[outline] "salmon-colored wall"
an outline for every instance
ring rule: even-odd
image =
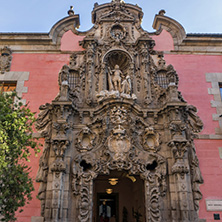
[[[28,93],[24,93],[23,96],[29,104],[30,109],[34,112],[39,113],[39,106],[46,103],[50,103],[54,99],[58,93],[58,74],[60,70],[64,64],[68,64],[69,60],[69,55],[65,54],[13,54],[12,64],[11,71],[29,71],[29,80],[25,82],[25,86],[28,87]],[[34,182],[35,191],[33,193],[33,199],[29,204],[24,207],[24,212],[18,214],[18,222],[30,222],[32,216],[40,216],[40,201],[36,197],[38,192],[39,184]],[[40,153],[37,158],[32,152],[30,164],[31,168],[30,176],[35,180],[36,175],[38,170]]]
[[[64,34],[61,40],[61,48],[60,46],[61,51],[81,51],[84,49],[80,46],[79,45],[79,41],[82,41],[85,36],[79,36],[75,34],[70,30],[65,33]]]
[[[161,30],[163,31],[158,35],[156,36],[152,36],[152,38],[155,42],[154,50],[163,51],[167,51],[174,50],[174,45],[173,40],[170,33],[165,30]]]
[[[221,187],[222,181],[222,161],[219,156],[218,147],[221,147],[222,143],[222,141],[220,140],[196,140],[195,142],[197,155],[199,159],[199,163],[202,174],[205,183],[200,186],[200,189],[203,195],[203,197],[200,203],[199,217],[208,221],[206,222],[210,222],[214,221],[213,216],[214,213],[219,213],[221,216],[221,212],[207,211],[206,208],[206,200],[209,199],[217,200],[218,199],[222,199],[222,191]]]
[[[204,55],[174,55],[167,54],[165,57],[167,64],[172,64],[177,72],[179,76],[179,89],[182,93],[183,98],[190,104],[196,106],[198,110],[198,114],[204,123],[204,129],[200,134],[215,134],[215,128],[219,127],[218,121],[212,121],[212,114],[216,113],[216,108],[211,108],[211,100],[213,100],[213,96],[208,94],[208,88],[212,88],[211,83],[206,82],[205,73],[211,73],[222,72],[222,56]]]
[[[198,113],[204,124],[204,128],[201,134],[215,134],[215,128],[219,127],[218,121],[212,121],[212,114],[216,113],[216,109],[211,107],[211,100],[213,100],[213,96],[208,94],[208,88],[211,88],[211,84],[206,82],[205,73],[222,72],[222,56],[206,55],[194,55],[190,54],[178,55],[167,53],[165,57],[167,64],[172,64],[179,75],[179,89],[187,102],[197,107]],[[49,103],[54,99],[58,92],[58,85],[57,81],[59,71],[64,64],[69,64],[69,54],[13,54],[13,58],[12,62],[11,71],[26,71],[30,72],[29,80],[24,83],[28,88],[28,93],[24,94],[24,98],[29,102],[30,107],[33,111],[38,113],[39,106],[48,102]],[[222,163],[219,157],[218,148],[222,142],[218,140],[196,140],[195,142],[198,157],[200,161],[200,167],[204,180],[204,184],[200,186],[204,197],[200,202],[200,218],[205,218],[208,222],[213,220],[213,212],[206,212],[205,199],[222,199],[222,191],[221,187],[222,175]],[[34,199],[24,208],[24,212],[18,216],[18,222],[31,222],[31,216],[40,216],[40,201],[35,198],[39,185],[35,183],[35,191],[33,194]],[[77,41],[84,39],[70,32],[65,33],[61,41],[61,50],[65,51],[82,50]],[[173,41],[170,34],[164,31],[158,36],[153,37],[156,42],[155,49],[169,51],[173,49]],[[31,161],[32,170],[31,175],[34,179],[38,169],[38,158],[32,156]]]
[[[211,108],[211,101],[214,100],[213,95],[208,95],[208,88],[212,88],[211,83],[206,82],[206,73],[222,73],[222,56],[214,55],[201,55],[185,54],[181,55],[171,54],[165,54],[165,59],[167,64],[172,64],[179,75],[179,91],[181,91],[183,98],[190,104],[194,105],[198,111],[198,115],[204,123],[204,128],[200,134],[215,134],[215,128],[219,127],[218,121],[213,121],[212,115],[216,113],[216,108]],[[214,221],[213,216],[214,213],[222,213],[220,212],[207,211],[206,206],[206,199],[222,199],[222,191],[221,187],[222,179],[222,161],[219,156],[219,152],[218,148],[222,146],[222,140],[195,140],[196,150],[199,161],[201,172],[204,180],[204,184],[200,186],[201,191],[203,195],[203,199],[200,202],[199,218],[206,219],[207,222],[210,222]],[[170,45],[169,35],[163,34],[157,37],[156,48],[162,51],[168,51],[167,47]]]

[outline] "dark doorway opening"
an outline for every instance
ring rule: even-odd
[[[140,221],[145,221],[145,202],[144,183],[142,179],[137,175],[131,175],[126,171],[113,171],[108,175],[100,175],[94,180],[93,201],[93,222],[117,222],[138,221],[135,217],[136,216],[140,215]]]

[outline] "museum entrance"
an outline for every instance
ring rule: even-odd
[[[137,175],[130,175],[125,171],[113,171],[108,175],[100,175],[94,180],[93,201],[93,221],[98,222],[124,222],[133,221],[137,222],[141,221],[145,221],[145,200],[144,183],[142,179]]]

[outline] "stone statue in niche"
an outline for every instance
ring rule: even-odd
[[[108,73],[108,77],[109,89],[110,91],[114,90],[115,91],[119,91],[121,93],[127,94],[131,94],[131,80],[129,75],[127,74],[126,78],[124,80],[124,75],[121,70],[120,71],[119,65],[116,64],[114,69],[112,70],[108,67],[109,72]]]
[[[125,80],[123,80],[122,85],[122,93],[127,94],[131,94],[131,87],[132,89],[131,84],[131,80],[129,75],[127,75]]]
[[[109,89],[112,90],[121,91],[121,77],[122,73],[121,70],[120,70],[118,65],[115,65],[115,66],[114,70],[111,70],[108,66],[109,74],[108,72],[109,76],[108,74],[109,82]]]
[[[68,90],[69,86],[68,81],[69,70],[69,66],[68,65],[64,65],[61,70],[59,74],[58,83],[59,81],[60,90],[59,97],[59,101],[67,100],[68,98]]]
[[[97,99],[99,103],[100,102],[105,99],[110,98],[123,98],[132,100],[136,100],[137,99],[136,95],[132,93],[132,84],[131,79],[129,74],[124,74],[120,69],[119,65],[117,63],[112,71],[108,65],[108,69],[107,78],[108,83],[107,90],[100,91],[97,95]]]

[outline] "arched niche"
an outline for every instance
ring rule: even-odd
[[[121,71],[123,72],[127,72],[129,68],[132,61],[132,58],[130,54],[129,56],[129,53],[123,50],[117,49],[113,50],[112,50],[106,53],[103,59],[103,62],[107,65],[105,66],[112,68],[110,69],[114,69],[115,65],[118,65]]]
[[[109,80],[108,76],[115,68],[117,64],[122,74],[121,73],[121,78],[123,81],[130,72],[130,68],[133,61],[133,60],[130,54],[124,50],[118,49],[114,49],[109,51],[108,51],[103,58],[103,62],[105,66],[105,71],[106,77],[105,75],[106,83],[106,89],[109,90],[110,90],[109,85]]]

